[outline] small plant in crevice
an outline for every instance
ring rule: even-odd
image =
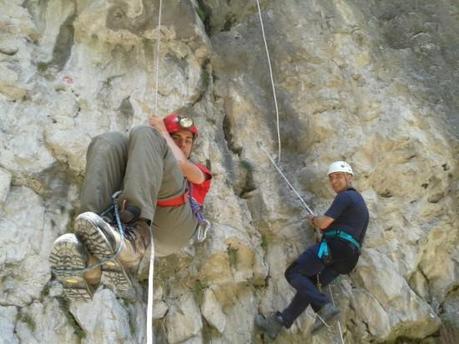
[[[131,314],[129,317],[129,325],[130,333],[133,337],[135,335],[136,331],[136,321],[135,316],[134,318]]]
[[[237,257],[238,249],[230,245],[227,248],[227,252],[229,260],[229,263],[231,267],[236,268],[237,266],[237,262],[238,258]]]
[[[43,301],[48,295],[49,297],[50,288],[51,290],[51,284],[49,280],[48,283],[45,285],[40,294],[40,300]]]
[[[250,161],[246,160],[241,160],[240,162],[240,166],[245,170],[248,172],[253,173],[254,171],[254,167],[252,163]]]
[[[209,86],[211,78],[211,74],[208,69],[207,67],[208,61],[206,61],[206,62],[202,68],[201,75],[202,85],[202,89],[206,91]]]
[[[193,286],[193,293],[195,300],[199,305],[202,303],[204,295],[204,291],[208,288],[208,285],[199,280],[199,278]]]
[[[232,13],[230,13],[225,16],[225,20],[222,30],[221,28],[221,32],[230,31],[234,25],[235,24],[237,23],[237,18],[236,14]]]
[[[36,66],[37,70],[39,73],[43,73],[47,71],[48,67],[48,63],[42,62],[38,62]]]
[[[19,321],[25,323],[31,330],[33,333],[36,329],[36,323],[35,321],[30,314],[21,312],[19,312],[17,317],[17,321]]]
[[[85,332],[81,327],[70,311],[70,301],[63,297],[58,297],[55,299],[57,299],[61,309],[66,317],[68,321],[68,322],[73,329],[75,334],[80,338],[83,339],[87,336]]]
[[[241,191],[239,193],[239,197],[244,198],[248,198],[250,193],[255,190],[257,189],[254,179],[253,174],[255,169],[254,168],[252,164],[252,163],[247,160],[241,160],[240,163],[241,170],[243,171],[242,175],[244,176],[244,183],[243,183]]]
[[[261,244],[260,244],[263,250],[266,251],[268,249],[269,243],[269,238],[267,234],[262,233],[261,236]]]
[[[205,31],[210,37],[211,33],[211,25],[210,21],[211,13],[211,8],[205,4],[206,3],[202,0],[197,0],[197,4],[198,6],[196,9],[197,13],[201,20],[204,25]]]

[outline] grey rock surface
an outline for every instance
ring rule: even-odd
[[[272,167],[258,144],[278,156],[278,128],[266,55],[255,1],[191,0],[163,0],[162,27],[158,30],[158,2],[131,0],[0,0],[0,343],[144,343],[146,335],[146,286],[148,258],[139,274],[138,299],[130,302],[116,298],[113,292],[100,286],[91,303],[67,305],[62,298],[62,289],[49,272],[48,255],[55,238],[72,230],[72,223],[79,210],[78,194],[84,177],[86,149],[92,137],[109,130],[125,131],[148,120],[140,104],[145,102],[153,111],[157,92],[159,116],[186,107],[192,107],[200,133],[193,159],[211,163],[214,184],[207,198],[205,212],[214,225],[205,243],[195,243],[175,255],[155,260],[154,329],[157,343],[263,343],[263,337],[254,329],[253,318],[259,312],[267,313],[283,308],[294,294],[283,275],[285,269],[315,238],[298,201]],[[355,184],[366,200],[372,217],[361,258],[354,272],[335,281],[330,289],[342,313],[341,322],[346,343],[395,342],[454,343],[458,336],[459,234],[459,186],[457,159],[459,151],[459,8],[457,1],[333,0],[282,1],[264,0],[260,2],[279,106],[279,130],[281,141],[280,166],[309,205],[318,213],[325,211],[333,198],[326,175],[329,162],[346,159],[356,171]],[[289,330],[279,335],[278,343],[303,343],[309,338],[314,316],[308,309]],[[341,343],[336,327],[313,338],[313,343]],[[156,41],[161,38],[157,91],[156,87]]]

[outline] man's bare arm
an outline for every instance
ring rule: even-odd
[[[324,215],[322,216],[314,216],[310,217],[310,221],[313,227],[318,228],[322,231],[330,226],[334,221],[334,219],[330,217]]]
[[[173,153],[184,176],[191,182],[195,184],[200,184],[204,182],[206,178],[203,172],[193,163],[189,160],[176,144],[168,132],[162,133],[162,134]]]
[[[189,161],[189,160],[182,151],[176,144],[168,132],[165,126],[163,121],[160,117],[156,116],[151,116],[149,119],[150,126],[156,129],[163,136],[171,150],[178,163],[181,170],[184,176],[191,182],[195,184],[200,184],[204,182],[206,178],[203,172],[193,163]]]

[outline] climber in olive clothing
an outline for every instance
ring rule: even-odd
[[[63,285],[66,296],[73,300],[89,300],[100,281],[115,290],[120,297],[132,297],[132,283],[129,272],[135,273],[150,243],[152,233],[155,243],[155,255],[160,256],[168,255],[187,245],[192,236],[208,224],[201,211],[204,200],[210,188],[211,174],[205,166],[192,162],[190,156],[198,131],[191,118],[185,114],[172,113],[163,119],[156,116],[149,117],[149,126],[139,126],[132,129],[128,136],[117,132],[108,132],[93,138],[88,149],[85,180],[81,194],[81,207],[83,212],[75,219],[74,232],[63,235],[55,241],[49,258],[52,271]],[[111,196],[120,191],[118,198]]]
[[[357,263],[369,219],[368,209],[362,196],[352,186],[353,171],[350,165],[343,161],[337,161],[330,165],[328,172],[329,181],[333,189],[337,194],[332,204],[323,216],[311,216],[310,221],[313,226],[320,229],[322,233],[322,241],[306,249],[286,270],[285,276],[290,285],[296,289],[296,294],[290,304],[281,312],[277,312],[265,318],[262,314],[256,315],[255,324],[272,339],[276,338],[283,327],[288,329],[309,304],[318,315],[312,330],[313,334],[323,327],[324,323],[332,320],[339,315],[339,311],[331,302],[328,296],[320,291],[320,286],[326,286],[340,274],[347,274],[351,272]]]

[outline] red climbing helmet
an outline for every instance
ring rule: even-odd
[[[186,130],[190,131],[195,138],[198,134],[198,130],[194,123],[194,121],[189,117],[185,115],[180,115],[176,113],[172,113],[163,118],[163,120],[167,130],[171,135],[181,130]]]

